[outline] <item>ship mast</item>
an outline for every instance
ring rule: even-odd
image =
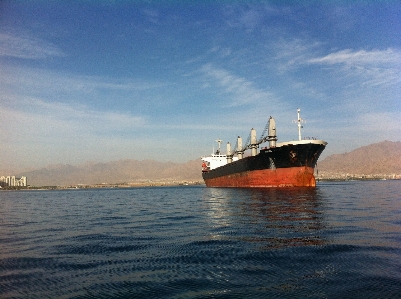
[[[298,108],[297,110],[298,118],[297,120],[298,132],[299,141],[301,141],[302,137],[301,136],[301,128],[302,128],[304,127],[300,124],[303,123],[304,123],[304,121],[300,116],[300,109]]]
[[[218,144],[218,148],[215,154],[220,155],[221,153],[220,148],[221,150],[221,146],[222,140],[220,139],[216,140],[215,140]]]

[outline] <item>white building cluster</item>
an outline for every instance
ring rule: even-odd
[[[20,178],[18,178],[14,176],[1,176],[0,179],[0,186],[3,187],[8,187],[10,186],[15,187],[13,186],[20,187],[26,187],[27,185],[27,179],[24,175]]]

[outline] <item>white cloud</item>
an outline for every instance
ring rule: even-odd
[[[401,60],[401,52],[390,48],[386,50],[379,50],[367,51],[363,50],[357,51],[352,51],[351,49],[347,49],[332,53],[322,57],[314,58],[308,60],[309,63],[326,64],[336,64],[359,65],[385,65],[400,64]]]
[[[315,41],[309,41],[297,38],[293,39],[280,39],[277,41],[272,43],[271,47],[275,54],[275,61],[278,63],[277,68],[280,72],[284,72],[302,66],[314,56],[322,47],[322,43]]]
[[[225,20],[226,24],[230,27],[238,27],[243,28],[248,31],[262,28],[264,25],[264,21],[272,16],[276,16],[282,13],[278,8],[269,4],[265,3],[263,5],[259,5],[247,4],[244,8],[244,6],[234,4],[232,5],[226,5],[223,12],[226,19]]]
[[[74,164],[93,159],[98,160],[116,158],[123,154],[129,157],[128,153],[135,147],[143,150],[143,144],[147,143],[141,138],[132,138],[142,127],[148,124],[144,117],[122,113],[92,110],[83,105],[73,105],[57,102],[46,102],[40,99],[30,98],[25,101],[20,101],[20,105],[30,109],[18,109],[21,107],[6,107],[4,103],[0,103],[0,141],[2,148],[0,159],[11,160],[10,164],[41,165],[48,163],[62,162]]]
[[[18,92],[23,92],[31,94],[52,94],[56,97],[66,93],[70,95],[77,94],[84,95],[93,94],[97,91],[109,90],[116,91],[134,91],[147,90],[161,87],[167,85],[164,83],[154,82],[150,82],[128,78],[122,79],[118,79],[96,76],[86,76],[40,69],[24,67],[4,67],[0,75],[0,87],[4,88],[7,86],[13,93]]]
[[[325,65],[339,66],[339,70],[346,76],[353,76],[361,80],[361,85],[374,86],[384,86],[393,85],[401,83],[401,51],[390,48],[386,50],[377,50],[369,51],[363,50],[357,51],[353,51],[349,49],[339,51],[320,57],[311,58],[305,63]]]
[[[66,55],[61,49],[51,43],[45,41],[37,38],[25,37],[20,37],[7,34],[3,33],[0,33],[0,56],[4,56],[20,58],[27,59],[42,59],[53,56],[57,56],[61,57]]]
[[[323,55],[317,54],[323,51],[323,44],[319,42],[308,41],[300,39],[288,40],[283,39],[273,45],[276,55],[277,67],[279,71],[284,72],[296,69],[300,69],[308,65],[324,65],[329,67],[326,72],[329,77],[332,72],[340,72],[342,77],[352,77],[359,80],[359,85],[380,86],[392,85],[401,83],[401,51],[397,49],[389,48],[385,50],[374,50],[370,51],[364,50],[355,51],[350,49],[346,49]]]
[[[200,70],[204,75],[204,79],[207,83],[208,86],[216,86],[220,91],[220,92],[228,94],[230,97],[230,102],[225,106],[239,106],[257,102],[258,101],[262,101],[275,100],[274,95],[264,90],[256,88],[252,82],[246,79],[232,74],[226,70],[222,69],[216,68],[210,63],[203,66]]]
[[[29,107],[29,110],[21,110],[0,106],[0,123],[3,129],[2,140],[8,139],[9,132],[15,132],[13,139],[29,140],[33,141],[38,140],[49,142],[53,139],[58,141],[67,140],[73,138],[85,138],[85,136],[104,134],[106,133],[112,135],[127,130],[131,131],[146,124],[145,118],[140,116],[135,116],[124,113],[108,112],[91,110],[87,107],[83,105],[70,105],[65,103],[55,102],[46,102],[42,100],[33,98],[29,98],[20,102],[20,106]]]

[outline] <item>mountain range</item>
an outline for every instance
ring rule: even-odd
[[[384,174],[401,174],[401,142],[384,141],[382,142],[376,143],[358,148],[348,153],[339,154],[335,154],[327,157],[323,160],[318,162],[318,166],[319,172],[324,171],[328,173],[346,173],[362,175],[363,174],[367,175]]]
[[[199,160],[190,161],[186,163],[160,162],[152,160],[143,160],[141,161],[129,159],[102,163],[89,162],[76,166],[61,164],[51,165],[47,167],[27,172],[20,175],[27,176],[28,184],[32,186],[47,186],[89,184],[116,184],[136,182],[155,181],[173,181],[202,180]]]
[[[53,165],[43,168],[19,174],[17,176],[26,176],[29,185],[34,186],[70,185],[83,184],[98,184],[105,183],[110,184],[153,181],[202,181],[201,172],[201,163],[200,159],[190,161],[185,163],[159,162],[152,160],[143,160],[141,161],[129,159],[102,163],[90,162],[75,166],[61,164]],[[401,174],[401,142],[384,141],[382,142],[364,146],[347,153],[330,155],[318,163],[318,170],[330,173],[375,174]]]

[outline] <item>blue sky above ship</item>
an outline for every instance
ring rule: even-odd
[[[329,143],[322,156],[349,151],[361,146],[385,140],[401,141],[401,3],[397,1],[309,1],[305,2],[283,1],[1,1],[0,6],[0,151],[1,169],[22,169],[59,163],[76,165],[88,161],[101,162],[124,159],[153,159],[159,161],[185,162],[211,153],[215,138],[235,144],[238,134],[246,140],[251,128],[255,128],[259,137],[270,115],[276,119],[279,142],[297,138],[297,108],[301,108],[301,116],[305,121],[302,136],[323,139]]]

